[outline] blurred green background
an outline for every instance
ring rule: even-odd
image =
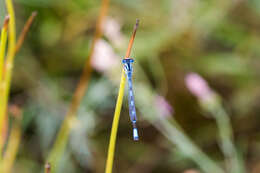
[[[169,111],[188,136],[206,153],[216,161],[222,163],[224,157],[218,144],[218,135],[215,120],[201,107],[197,98],[187,88],[185,84],[185,78],[188,73],[195,72],[203,77],[212,89],[222,97],[224,106],[231,119],[236,147],[243,157],[247,172],[254,173],[260,172],[260,116],[260,69],[260,1],[256,0],[149,0],[112,0],[104,27],[104,35],[98,43],[92,63],[94,70],[88,90],[78,112],[78,119],[75,120],[69,142],[63,157],[59,172],[65,173],[80,172],[104,172],[108,144],[121,71],[121,60],[124,56],[136,17],[140,19],[140,25],[133,48],[132,56],[135,60],[134,85],[138,103],[137,108],[139,121],[140,141],[136,142],[132,141],[132,128],[129,119],[127,97],[125,97],[119,126],[114,165],[114,172],[171,173],[196,173],[195,169],[199,170],[198,166],[189,159],[156,128],[155,121],[153,125],[145,118],[152,107],[150,97],[138,91],[147,90],[157,96],[159,104],[155,104],[162,113],[156,116],[164,116],[164,111]],[[21,173],[34,172],[42,172],[45,160],[53,144],[55,137],[67,110],[87,57],[93,36],[101,2],[96,0],[15,0],[15,6],[18,34],[32,11],[37,11],[38,15],[31,28],[22,49],[16,57],[11,91],[10,104],[18,105],[24,110],[23,121],[23,135],[17,159],[13,171]],[[4,0],[0,0],[0,24],[2,25],[5,13]]]

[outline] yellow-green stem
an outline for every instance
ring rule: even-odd
[[[2,81],[3,77],[3,69],[5,53],[7,40],[7,31],[9,19],[9,15],[5,20],[1,33],[0,51],[0,82]]]
[[[52,168],[51,172],[56,172],[58,168],[60,159],[61,159],[62,154],[64,151],[69,137],[70,127],[71,129],[70,124],[75,117],[73,116],[66,116],[63,122],[58,135],[55,141],[53,148],[48,157],[48,162],[49,162],[53,165]]]
[[[5,155],[2,162],[1,161],[1,166],[0,168],[1,172],[8,173],[10,173],[17,154],[21,138],[21,129],[20,125],[15,124],[11,131],[10,138]]]
[[[4,23],[1,40],[0,55],[0,64],[1,62],[0,69],[0,163],[2,159],[3,149],[3,147],[5,142],[5,138],[1,135],[5,135],[4,131],[5,124],[7,124],[8,118],[5,114],[7,109],[10,84],[11,78],[11,72],[9,73],[7,69],[11,70],[13,69],[9,69],[10,65],[7,64],[13,64],[13,60],[15,55],[19,50],[32,23],[36,15],[36,11],[35,13],[34,11],[26,23],[21,34],[17,43],[17,45],[16,43],[15,34],[15,27],[14,14],[13,10],[12,3],[11,1],[8,2],[12,4],[7,4],[9,7],[9,13],[11,13],[13,18],[12,29],[14,30],[10,33],[13,36],[8,38],[12,39],[11,43],[9,39],[9,44],[12,44],[10,49],[8,53],[8,57],[9,57],[6,62],[4,58],[6,46],[7,34],[7,30],[9,23],[10,16],[7,16]],[[15,43],[15,51],[14,48],[13,44],[14,45]],[[9,82],[7,82],[7,79],[9,79]]]
[[[10,84],[12,72],[13,61],[15,53],[16,38],[15,23],[15,14],[14,12],[12,0],[6,0],[6,7],[10,17],[9,24],[9,28],[8,47],[7,58],[6,62],[4,66],[3,75],[3,79],[0,83],[1,102],[0,109],[0,134],[2,134],[3,129],[3,125],[5,118],[8,102],[8,98],[10,86]],[[2,142],[0,140],[0,142],[1,144]],[[2,149],[0,149],[1,150],[2,152]],[[0,139],[1,140],[2,140],[1,138]]]
[[[112,125],[111,134],[109,143],[108,154],[107,158],[106,165],[105,173],[112,173],[113,164],[114,158],[115,149],[117,133],[120,116],[121,109],[123,100],[125,84],[125,75],[123,71],[121,75],[120,87],[119,89],[117,101],[115,110],[114,117]]]
[[[9,19],[9,17],[5,19],[4,25],[2,29],[1,35],[0,52],[0,113],[2,108],[3,109],[1,105],[3,105],[3,88],[2,81],[3,77],[4,61],[5,52],[7,40],[7,31]],[[3,132],[4,126],[3,128],[4,117],[0,117],[0,162],[2,158],[2,153],[4,142]]]

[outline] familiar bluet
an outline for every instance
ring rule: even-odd
[[[125,58],[127,59],[123,59],[122,62],[124,66],[124,70],[126,74],[128,83],[128,89],[129,93],[128,93],[129,111],[130,119],[132,123],[133,127],[133,138],[136,142],[139,139],[137,127],[136,122],[137,124],[137,120],[136,111],[134,98],[133,87],[132,79],[133,69],[132,64],[134,61],[134,60],[130,58]]]

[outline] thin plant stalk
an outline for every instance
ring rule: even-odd
[[[125,79],[125,75],[123,69],[122,71],[119,90],[117,100],[114,116],[112,126],[109,144],[108,151],[107,159],[106,164],[105,173],[112,173],[114,157],[115,150],[116,140],[117,135],[118,127],[120,116],[122,105],[124,93],[126,77]],[[132,36],[129,43],[125,58],[129,58],[135,37],[138,26],[139,20],[137,20]]]
[[[0,93],[1,93],[0,97],[1,102],[0,109],[0,134],[2,135],[1,131],[2,133],[5,118],[6,110],[7,110],[8,96],[10,85],[11,75],[12,71],[13,61],[15,53],[16,36],[15,23],[15,14],[14,12],[12,0],[6,0],[6,6],[8,13],[10,17],[8,25],[9,25],[9,29],[8,46],[7,58],[6,62],[4,66],[4,75],[2,79],[2,81],[0,81]],[[0,138],[1,141],[3,139],[1,138]],[[0,153],[1,155],[2,153],[0,151]],[[1,150],[2,152],[2,149],[0,149]]]
[[[88,85],[91,75],[92,70],[91,63],[97,41],[99,40],[103,33],[102,26],[106,17],[109,5],[109,0],[102,0],[102,2],[98,20],[96,26],[94,37],[91,44],[90,51],[88,56],[82,73],[73,96],[69,109],[67,113],[59,131],[57,137],[51,150],[47,160],[51,163],[52,167],[52,172],[56,172],[56,169],[58,166],[59,161],[65,149],[67,143],[71,128],[70,123],[76,115],[78,109],[87,89]]]
[[[216,94],[215,93],[210,101],[206,101],[202,100],[200,101],[202,108],[203,108],[211,114],[211,115],[216,121],[217,126],[219,135],[219,143],[222,151],[225,157],[227,170],[232,173],[244,173],[245,171],[244,163],[242,161],[242,157],[239,155],[235,145],[234,142],[233,132],[231,122],[228,114],[223,107],[221,102],[221,98]]]
[[[10,88],[11,78],[12,74],[13,62],[15,56],[16,44],[16,39],[15,18],[15,14],[12,0],[6,0],[6,5],[8,13],[10,16],[9,26],[8,49],[6,61],[5,65],[4,78],[4,108],[5,110],[1,113],[5,115],[7,106],[6,106],[8,102],[8,96]]]
[[[4,23],[1,33],[0,51],[0,80],[1,82],[3,78],[3,74],[4,60],[6,48],[7,38],[7,32],[9,20],[9,16],[7,16],[4,21]]]
[[[50,163],[46,163],[45,166],[45,173],[51,173],[51,167]]]
[[[245,171],[244,165],[239,157],[239,155],[236,148],[233,140],[233,136],[231,124],[230,120],[228,115],[224,109],[220,104],[217,104],[215,108],[210,109],[211,112],[216,121],[219,133],[220,141],[221,148],[226,158],[229,162],[227,165],[230,169],[230,172],[233,173],[244,173]]]
[[[32,12],[30,16],[26,22],[20,35],[19,36],[18,40],[16,44],[15,53],[17,53],[20,49],[22,45],[29,30],[34,20],[37,15],[37,12],[35,11],[33,12]]]
[[[21,129],[20,125],[17,124],[19,123],[14,123],[14,125],[11,131],[10,137],[5,154],[3,159],[1,163],[1,168],[4,173],[10,173],[17,154],[21,138]]]
[[[3,75],[4,67],[4,60],[6,47],[7,39],[7,32],[9,20],[9,15],[7,18],[6,16],[4,23],[1,34],[0,52],[0,105],[4,104],[3,103],[3,92],[1,92],[2,90],[3,85],[2,84]],[[5,117],[2,117],[1,115],[0,120],[0,160],[1,162],[3,148],[4,142],[4,137],[2,135],[4,134],[2,133],[4,130],[4,125]],[[4,109],[0,107],[0,111],[1,113],[1,109]]]
[[[124,72],[123,71],[121,75],[121,79],[117,101],[112,126],[110,138],[108,151],[108,155],[107,157],[105,173],[112,173],[113,164],[114,158],[115,149],[117,133],[120,116],[121,109],[123,100],[125,84],[126,79],[125,76]]]
[[[7,24],[11,25],[10,26],[9,37],[9,41],[7,57],[6,63],[4,58],[5,54],[6,45],[3,43],[7,43],[4,41],[0,43],[2,43],[0,49],[1,54],[0,57],[0,63],[2,63],[0,67],[0,134],[1,136],[4,126],[5,120],[9,119],[5,116],[6,114],[8,102],[8,98],[10,86],[11,77],[13,62],[14,57],[16,53],[20,50],[21,46],[23,43],[31,25],[37,13],[35,12],[34,11],[26,23],[21,34],[20,35],[17,43],[16,45],[15,39],[16,35],[15,26],[15,16],[13,8],[12,1],[8,0],[6,2],[9,15],[8,18],[6,18],[4,26],[5,28],[5,25],[7,29]],[[1,160],[4,142],[2,135],[0,138],[0,160]],[[13,22],[9,24],[9,18]],[[5,32],[3,37],[7,37],[6,33]],[[6,38],[2,39],[5,40]]]
[[[13,7],[12,0],[6,0],[7,10],[10,16],[9,29],[8,51],[7,54],[6,62],[4,66],[3,83],[3,89],[4,93],[3,102],[4,102],[2,107],[4,107],[4,110],[0,112],[0,116],[5,114],[5,113],[7,109],[8,98],[11,82],[12,72],[14,61],[15,54],[18,52],[21,47],[21,46],[23,43],[26,35],[37,13],[35,12],[32,13],[32,14],[26,23],[21,34],[17,43],[16,45],[16,38],[15,19],[15,15]]]

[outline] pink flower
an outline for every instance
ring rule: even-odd
[[[124,41],[124,37],[120,30],[121,30],[121,26],[120,26],[119,22],[114,19],[110,17],[107,17],[105,22],[104,25],[104,34],[115,46],[120,47]]]
[[[166,101],[164,97],[158,95],[157,97],[156,95],[155,101],[155,105],[159,111],[160,115],[164,116],[165,117],[169,117],[172,113],[173,115],[174,111],[171,105]]]
[[[184,173],[201,173],[197,170],[193,169],[190,169],[183,172]]]
[[[201,100],[204,101],[210,100],[214,95],[214,93],[210,88],[208,85],[208,83],[199,75],[195,73],[190,73],[186,75],[185,80],[186,87],[188,88],[190,92]]]
[[[98,40],[95,46],[94,52],[93,56],[92,61],[91,63],[94,68],[99,71],[104,72],[110,69],[116,65],[118,64],[118,60],[119,58],[116,54],[111,46],[104,40]]]

